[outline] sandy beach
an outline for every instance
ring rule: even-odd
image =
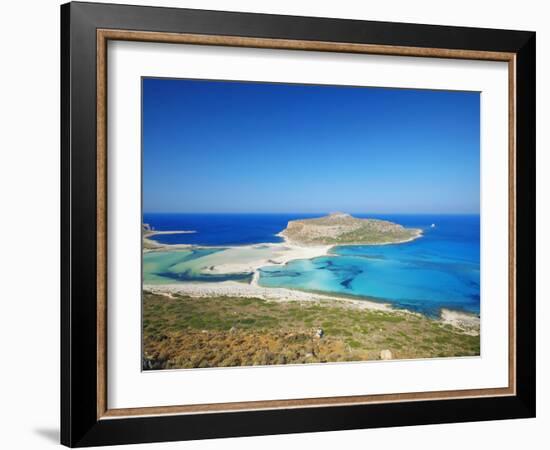
[[[187,268],[202,274],[219,275],[245,273],[252,273],[251,283],[233,281],[172,283],[164,284],[144,284],[143,289],[149,292],[165,295],[179,294],[196,298],[219,297],[243,297],[282,302],[296,301],[301,302],[336,302],[340,305],[355,308],[410,314],[418,314],[413,312],[394,308],[389,304],[365,299],[358,300],[336,295],[329,295],[284,288],[261,287],[258,282],[260,274],[259,269],[266,266],[284,265],[294,260],[309,259],[326,256],[335,245],[309,246],[295,244],[282,234],[283,243],[267,243],[226,247],[221,251],[198,258],[187,263]],[[465,334],[479,335],[480,321],[478,316],[457,311],[442,309],[439,321],[458,329]],[[147,239],[149,232],[143,239],[155,244],[154,248],[144,248],[144,252],[157,251],[182,250],[206,247],[183,244],[161,244]],[[406,241],[411,241],[423,236],[421,232]],[[184,233],[182,232],[161,232],[161,234]],[[375,245],[387,245],[385,242]]]
[[[408,314],[416,316],[422,315],[407,310],[395,309],[388,304],[363,299],[357,300],[340,296],[322,294],[282,288],[269,288],[260,286],[256,283],[250,284],[232,281],[201,283],[180,283],[156,285],[144,285],[143,290],[151,293],[163,295],[172,298],[174,294],[178,294],[195,298],[223,297],[252,298],[280,302],[322,302],[348,308],[388,312],[398,314]],[[467,335],[476,336],[480,334],[480,320],[478,316],[457,311],[442,309],[439,322],[444,325],[449,325]]]
[[[444,324],[448,324],[460,329],[466,334],[474,335],[479,335],[480,331],[480,318],[474,315],[452,310],[446,309],[442,309],[440,314],[441,320]]]
[[[216,263],[204,268],[203,273],[221,274],[238,273],[242,273],[246,272],[255,274],[261,267],[273,265],[283,265],[291,261],[301,259],[311,259],[327,255],[330,250],[333,246],[314,246],[308,247],[291,244],[286,242],[279,244],[263,244],[246,246],[230,247],[223,251],[212,256],[203,258],[207,262],[212,261]]]
[[[250,297],[265,300],[286,302],[291,301],[317,302],[322,301],[338,302],[352,307],[384,311],[395,311],[387,304],[364,300],[357,300],[341,297],[307,292],[282,288],[270,288],[262,287],[256,284],[249,284],[232,281],[226,281],[214,283],[186,283],[155,285],[144,285],[143,290],[159,294],[179,294],[197,298],[218,297]]]

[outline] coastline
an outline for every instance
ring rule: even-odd
[[[446,308],[442,308],[440,314],[440,321],[444,324],[448,324],[461,330],[465,334],[476,336],[480,334],[480,317],[476,315],[463,312],[462,311],[452,310]]]
[[[184,234],[194,234],[198,232],[194,230],[174,230],[164,231],[150,230],[143,233],[148,237],[156,235],[165,235]]]
[[[220,297],[234,297],[249,298],[249,297],[278,302],[337,302],[340,304],[359,309],[368,309],[389,312],[399,311],[392,308],[389,304],[367,300],[358,300],[342,297],[335,295],[321,294],[285,288],[277,288],[263,287],[257,284],[253,284],[241,283],[233,281],[225,281],[221,282],[203,283],[196,282],[165,284],[155,284],[143,285],[143,290],[154,293],[167,295],[178,294],[196,298],[206,298],[215,296]]]
[[[480,356],[480,338],[473,333],[466,333],[448,324],[402,310],[376,310],[366,306],[364,302],[351,302],[341,299],[309,298],[305,301],[285,299],[278,301],[248,296],[205,295],[199,298],[175,292],[164,291],[162,292],[143,291],[142,307],[143,321],[143,370],[150,370],[218,367],[342,362],[395,359],[399,360],[472,356]]]
[[[143,250],[163,249],[165,245],[170,245],[168,244],[162,244],[150,238],[156,235],[163,235],[186,234],[193,234],[197,232],[194,230],[181,230],[161,231],[157,231],[146,228],[143,228],[142,234],[143,240]],[[183,245],[187,248],[191,246],[191,244],[174,244],[177,246]]]
[[[143,284],[143,290],[163,295],[179,294],[195,298],[205,298],[214,296],[231,297],[249,297],[278,302],[325,302],[336,303],[348,307],[383,311],[393,313],[419,315],[419,313],[404,309],[393,308],[389,302],[350,298],[336,294],[327,294],[284,288],[263,287],[259,283],[260,269],[265,266],[284,265],[294,260],[311,259],[329,255],[333,248],[338,247],[367,245],[371,246],[399,244],[410,242],[423,237],[423,230],[419,229],[416,235],[401,241],[371,243],[353,243],[312,246],[296,244],[281,232],[275,235],[283,239],[282,243],[263,243],[232,246],[222,246],[224,257],[229,261],[215,264],[208,264],[200,268],[201,273],[216,275],[243,273],[252,273],[251,283],[236,282],[231,280],[219,282],[196,282],[153,284]],[[444,308],[440,312],[440,319],[431,319],[436,322],[449,325],[466,334],[479,335],[480,321],[478,316],[463,311]],[[220,248],[220,246],[211,246],[188,244],[163,244],[147,238],[155,234],[187,234],[195,231],[166,231],[162,232],[145,232],[143,238],[144,243],[143,252],[185,250],[204,248]],[[259,255],[246,261],[237,262],[239,253],[259,251],[269,249],[269,255]]]
[[[218,275],[249,272],[253,274],[253,283],[257,281],[259,274],[258,270],[265,266],[284,265],[295,260],[308,259],[312,259],[328,255],[330,250],[335,246],[330,245],[324,246],[315,246],[307,247],[285,242],[284,243],[266,244],[258,244],[243,246],[228,247],[225,251],[229,259],[232,254],[238,255],[239,252],[250,250],[259,250],[267,248],[273,253],[267,256],[262,255],[255,259],[245,262],[231,262],[215,265],[208,268],[204,273],[209,273]]]
[[[319,303],[351,309],[376,311],[403,316],[404,315],[423,317],[443,326],[447,325],[464,334],[477,337],[480,333],[480,316],[465,312],[443,308],[438,319],[432,319],[422,314],[405,309],[396,309],[388,302],[358,299],[331,294],[324,294],[285,288],[262,287],[256,283],[241,283],[232,281],[205,283],[195,282],[164,284],[143,284],[143,291],[163,295],[171,299],[175,295],[181,295],[198,299],[205,299],[213,297],[254,298],[261,300],[285,303],[290,302]]]
[[[408,238],[402,240],[382,242],[367,243],[363,242],[356,242],[337,244],[330,244],[330,247],[359,246],[378,246],[387,245],[400,244],[410,242],[420,238],[423,236],[423,229],[417,229],[415,235]],[[295,245],[300,246],[300,244],[293,243],[284,233],[284,230],[274,235],[284,239],[284,241],[290,245]],[[303,248],[308,246],[302,245]]]
[[[277,265],[284,265],[295,260],[315,258],[330,255],[332,248],[350,246],[378,246],[407,243],[415,240],[423,236],[422,229],[415,236],[399,241],[372,243],[353,243],[318,245],[304,245],[296,243],[280,232],[274,235],[283,239],[283,243],[262,243],[226,246],[212,246],[189,244],[163,244],[148,238],[155,234],[183,234],[194,233],[194,231],[172,231],[145,233],[143,238],[144,242],[143,252],[154,251],[187,250],[195,248],[223,248],[226,254],[242,252],[242,251],[269,248],[274,252],[268,257],[260,258],[244,263],[234,263],[230,262],[208,266],[203,273],[222,275],[223,274],[251,272],[254,280],[257,271],[264,266]]]

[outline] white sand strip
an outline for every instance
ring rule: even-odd
[[[265,266],[282,265],[294,260],[307,259],[311,259],[327,255],[332,246],[317,246],[307,247],[283,243],[278,244],[264,244],[234,247],[227,248],[221,252],[203,257],[197,263],[201,264],[200,272],[212,274],[251,273],[256,273],[260,268]]]
[[[341,297],[320,294],[282,288],[268,288],[250,284],[241,283],[233,281],[222,281],[224,282],[201,283],[188,283],[153,285],[144,285],[142,289],[155,293],[161,293],[180,294],[198,298],[203,298],[215,296],[245,297],[258,298],[266,300],[279,301],[334,301],[341,302],[341,304],[361,308],[383,311],[394,311],[386,304],[365,300],[357,300]]]
[[[465,334],[476,335],[480,335],[480,318],[472,314],[469,314],[462,312],[445,309],[441,309],[441,322],[453,326],[462,330]]]

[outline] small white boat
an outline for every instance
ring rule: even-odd
[[[436,227],[435,223],[432,223],[431,226],[431,228],[435,228]]]

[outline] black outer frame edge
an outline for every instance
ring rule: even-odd
[[[97,422],[96,414],[97,402],[97,372],[96,319],[97,310],[96,267],[96,86],[96,36],[94,23],[88,20],[86,11],[82,11],[79,5],[66,4],[61,6],[62,40],[62,80],[66,81],[62,89],[62,182],[66,190],[62,196],[62,279],[61,326],[62,344],[61,367],[61,443],[73,447]]]
[[[511,30],[403,23],[328,18],[239,12],[115,4],[103,4],[83,2],[71,2],[72,7],[82,20],[99,28],[107,28],[129,30],[204,34],[337,42],[378,44],[385,45],[474,50],[504,52],[516,52],[528,39],[532,32]]]
[[[516,302],[516,372],[517,394],[531,411],[534,418],[536,411],[536,273],[535,269],[536,259],[536,172],[535,168],[536,158],[536,35],[532,32],[527,42],[518,50],[516,58],[516,196],[516,299],[522,299]]]
[[[181,416],[158,416],[154,417],[102,420],[79,442],[77,446],[110,445],[208,439],[217,438],[253,436],[375,428],[512,419],[534,417],[534,414],[519,397],[498,397],[487,399],[471,399],[436,401],[427,401],[314,408],[301,408],[286,410],[266,410],[262,411]]]
[[[70,3],[61,6],[61,291],[61,442],[68,446],[85,446],[306,432],[534,417],[535,413],[535,139],[535,33],[529,32],[302,17],[88,3]],[[478,398],[310,408],[97,420],[96,415],[96,226],[96,28],[105,28],[329,41],[512,52],[517,53],[517,263],[517,298],[528,299],[517,303],[517,395],[512,397]]]
[[[61,115],[60,126],[60,141],[61,145],[60,160],[60,166],[61,182],[60,186],[61,200],[60,222],[61,226],[60,246],[61,275],[60,284],[61,296],[60,339],[61,343],[60,374],[60,391],[61,395],[60,402],[61,415],[60,438],[61,442],[67,445],[71,442],[71,415],[70,400],[71,392],[70,381],[71,377],[70,360],[70,341],[71,337],[70,328],[70,199],[70,100],[70,13],[68,5],[61,8],[60,63],[60,111]]]

